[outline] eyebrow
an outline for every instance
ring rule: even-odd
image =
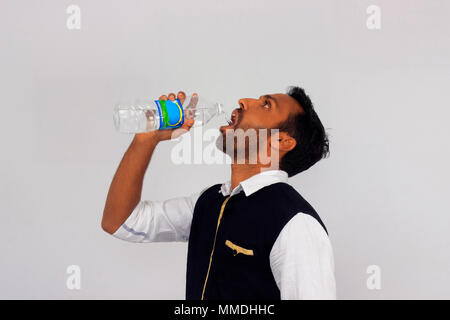
[[[267,94],[260,97],[261,98],[265,98],[273,101],[274,105],[277,106],[278,106],[277,100],[272,96]]]

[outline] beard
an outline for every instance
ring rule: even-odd
[[[258,145],[260,149],[260,128],[250,128],[248,127],[244,128],[235,126],[235,127],[225,129],[220,136],[217,137],[216,142],[216,147],[231,158],[233,162],[241,164],[246,163],[256,164],[258,161]]]

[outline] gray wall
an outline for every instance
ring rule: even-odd
[[[341,1],[209,1],[205,0],[183,1],[112,1],[108,0],[38,1],[0,0],[0,94],[1,100],[0,215],[0,298],[118,298],[183,299],[187,245],[183,243],[135,244],[122,242],[104,233],[99,226],[109,184],[120,160],[132,137],[114,132],[111,113],[113,105],[122,99],[151,98],[176,90],[195,91],[234,108],[239,98],[284,91],[289,84],[301,85],[309,92],[331,137],[331,156],[290,181],[315,207],[328,227],[335,253],[338,294],[340,299],[450,298],[449,216],[448,203],[450,153],[448,149],[450,34],[449,1],[424,1],[353,0]],[[230,169],[225,165],[174,165],[169,160],[174,141],[159,145],[147,173],[143,193],[144,198],[160,199],[187,194],[228,178]],[[66,288],[66,268],[70,265],[80,265],[83,285],[79,291]],[[372,3],[381,7],[381,30],[368,30],[366,8]],[[81,30],[68,30],[66,9],[71,3],[81,7]],[[381,290],[368,290],[366,267],[377,264],[381,269]],[[169,184],[166,177],[180,179],[179,183]]]

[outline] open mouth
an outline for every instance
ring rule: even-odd
[[[228,126],[235,126],[237,124],[239,116],[239,111],[240,110],[236,109],[231,113],[230,119],[228,121],[227,119]]]

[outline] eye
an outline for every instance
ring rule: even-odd
[[[265,100],[264,103],[263,107],[267,109],[270,109],[271,105],[269,100]]]

